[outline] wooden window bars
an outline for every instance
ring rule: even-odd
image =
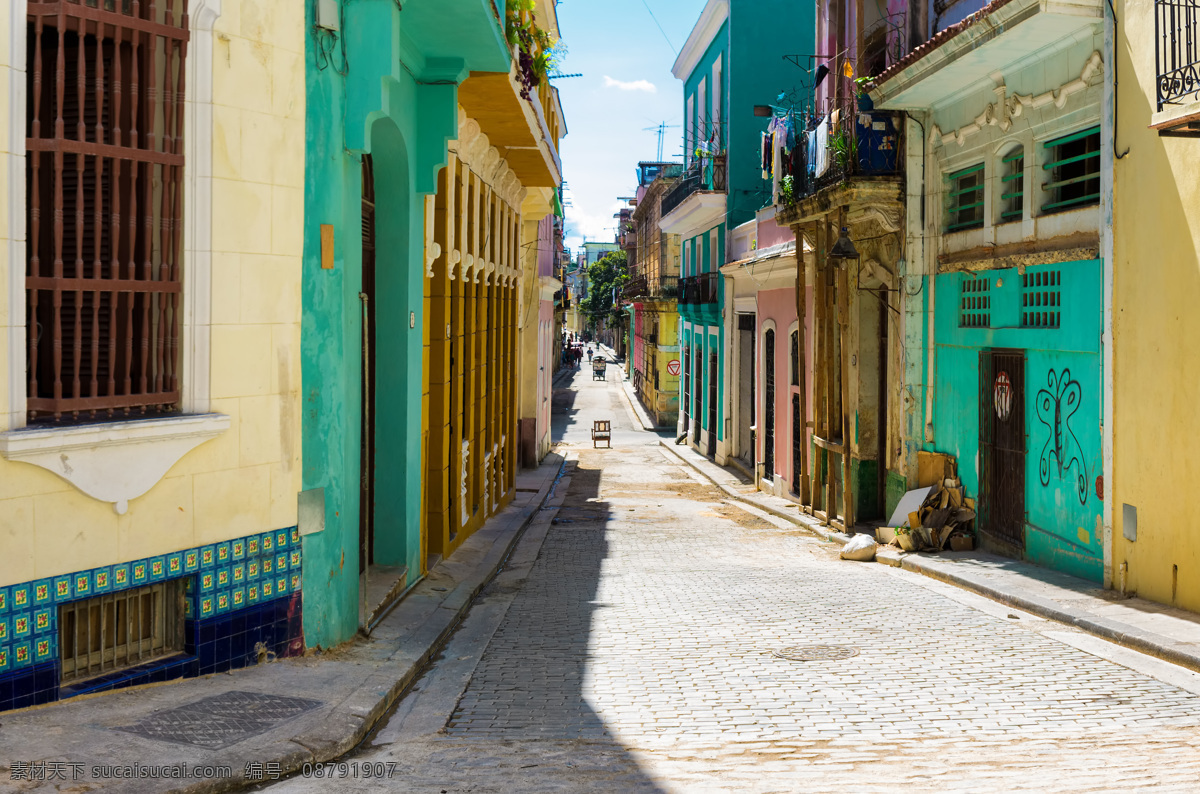
[[[178,357],[181,301],[184,66],[188,37],[186,0],[28,0],[27,221],[27,408],[30,421],[105,418],[176,410],[180,397]]]

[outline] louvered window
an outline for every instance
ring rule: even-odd
[[[1003,209],[1001,215],[1001,222],[1022,220],[1024,207],[1024,151],[1021,146],[1003,158],[1002,162],[1004,174],[1001,178],[1002,192],[1001,197]]]
[[[947,232],[983,227],[984,222],[983,210],[984,206],[984,163],[949,174],[948,213]]]
[[[177,409],[180,392],[178,358],[181,299],[184,66],[188,36],[185,0],[28,0],[27,11],[27,329],[27,407],[30,421],[119,418]]]
[[[1046,214],[1099,203],[1100,193],[1100,134],[1098,126],[1044,143],[1047,153],[1043,169],[1046,173],[1046,181],[1042,186],[1052,199],[1041,207],[1042,214]]]

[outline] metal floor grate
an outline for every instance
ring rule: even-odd
[[[176,708],[159,712],[133,725],[119,727],[114,729],[155,740],[191,745],[212,749],[222,749],[268,730],[322,705],[321,701],[238,691],[231,691]]]

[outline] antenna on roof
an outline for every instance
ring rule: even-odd
[[[663,142],[666,129],[678,127],[679,125],[668,124],[664,121],[654,127],[643,128],[644,131],[657,131],[658,138],[657,161],[662,163],[663,151]]]

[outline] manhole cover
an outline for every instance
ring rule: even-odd
[[[848,646],[832,645],[803,645],[786,647],[773,651],[773,656],[792,661],[828,661],[846,659],[859,655],[859,650]]]
[[[115,729],[157,740],[198,746],[210,749],[221,749],[263,732],[322,705],[320,701],[239,691],[231,691],[173,709],[158,712],[135,724]]]

